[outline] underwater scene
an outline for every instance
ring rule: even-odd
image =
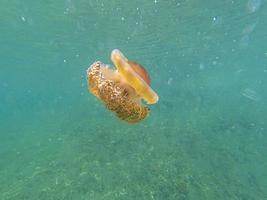
[[[128,0],[30,0],[26,1],[10,0],[1,0],[0,15],[0,168],[0,200],[263,200],[267,199],[267,31],[267,2],[263,0]]]

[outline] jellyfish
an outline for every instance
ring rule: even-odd
[[[117,48],[111,52],[111,59],[116,69],[113,68],[99,61],[94,62],[87,70],[87,76],[88,88],[91,93],[102,101],[105,105],[107,109],[113,112],[121,119],[129,123],[136,123],[141,121],[147,117],[150,111],[150,110],[147,104],[155,104],[159,98],[155,91],[150,87],[150,79],[149,75],[145,69],[139,64],[137,62],[128,60]],[[146,103],[145,105],[144,100]]]

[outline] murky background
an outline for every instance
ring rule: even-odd
[[[0,13],[0,154],[0,200],[43,199],[94,199],[98,200],[137,199],[165,200],[174,199],[193,199],[202,200],[213,199],[258,200],[267,198],[267,103],[267,6],[265,0],[214,0],[148,0],[144,1],[106,0],[67,0],[49,1],[31,0],[27,1],[1,0]],[[97,59],[110,64],[110,51],[115,48],[120,49],[127,57],[143,64],[150,73],[153,89],[159,93],[160,101],[155,105],[151,105],[151,115],[140,124],[130,125],[119,120],[111,113],[93,96],[87,91],[86,80],[86,68]]]

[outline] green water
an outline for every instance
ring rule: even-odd
[[[139,0],[135,1],[117,0],[67,0],[49,1],[31,0],[25,1],[1,0],[0,13],[0,192],[0,200],[74,200],[126,200],[130,199],[143,200],[260,200],[267,199],[267,76],[267,5],[265,0],[201,0]],[[151,107],[151,115],[144,121],[135,125],[130,125],[119,120],[102,105],[86,88],[86,68],[97,59],[110,64],[110,52],[116,48],[120,49],[126,56],[143,64],[150,73],[153,89],[160,95],[160,101]]]

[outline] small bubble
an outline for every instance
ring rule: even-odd
[[[25,22],[26,20],[24,16],[21,16],[21,20]]]
[[[66,63],[67,62],[64,58],[63,62]]]
[[[123,17],[121,17],[121,20],[124,21],[126,19]]]

